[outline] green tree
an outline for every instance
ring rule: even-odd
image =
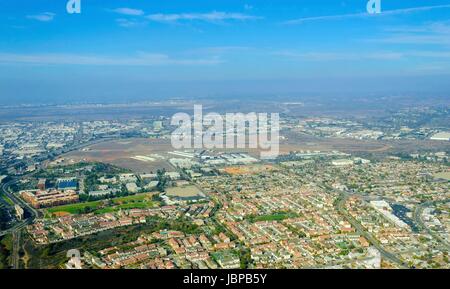
[[[166,175],[166,170],[164,169],[159,170],[158,168],[157,173],[157,179],[158,183],[156,187],[160,192],[164,192],[168,182],[168,179]]]

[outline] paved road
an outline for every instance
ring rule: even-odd
[[[11,268],[14,269],[19,269],[20,267],[20,248],[21,240],[22,230],[17,230],[12,233],[13,238],[13,244],[11,256]]]
[[[394,254],[384,249],[378,241],[369,233],[363,228],[361,224],[352,217],[345,209],[345,204],[348,197],[349,196],[342,191],[337,204],[338,210],[356,230],[359,234],[367,239],[369,243],[377,249],[385,259],[387,259],[396,264],[402,268],[407,268],[407,264],[405,263]]]
[[[6,230],[2,231],[0,231],[0,237],[5,235],[10,234],[18,230],[20,230],[24,228],[28,225],[32,224],[33,220],[34,219],[28,218],[30,219],[27,219],[15,224],[14,226]]]
[[[9,187],[18,181],[22,177],[16,177],[1,186],[0,190],[10,198],[14,203],[19,205],[22,207],[27,209],[31,214],[31,220],[39,216],[39,212],[24,201],[9,191]],[[89,146],[95,144],[114,139],[115,138],[102,138],[83,143],[79,143],[79,141],[67,148],[62,149],[55,151],[50,154],[46,154],[39,157],[39,161],[42,162],[50,158],[50,157],[54,157],[60,155]],[[28,175],[32,175],[32,173]],[[2,234],[0,231],[0,235]]]
[[[13,179],[8,182],[2,185],[1,185],[0,189],[2,193],[6,195],[15,204],[19,205],[27,211],[31,216],[25,220],[21,221],[17,223],[12,227],[6,230],[2,231],[0,231],[0,236],[3,236],[14,232],[22,229],[33,222],[34,219],[38,216],[38,212],[21,199],[9,191],[9,187],[14,184],[17,180],[18,179]]]
[[[20,205],[21,207],[26,209],[31,214],[31,218],[33,218],[33,219],[38,216],[38,211],[32,207],[27,203],[20,198],[18,197],[9,190],[10,186],[11,186],[17,182],[18,182],[18,179],[14,178],[13,179],[6,183],[1,186],[1,191],[11,199],[14,203],[15,204]]]
[[[11,267],[14,269],[19,269],[20,265],[20,247],[21,243],[22,231],[26,226],[32,224],[35,218],[39,217],[39,212],[9,190],[10,186],[14,184],[18,181],[20,177],[13,177],[10,181],[0,186],[0,191],[10,198],[13,203],[19,205],[31,215],[25,220],[21,221],[17,223],[11,228],[7,230],[0,231],[0,237],[8,234],[12,234],[13,238],[13,245],[11,257]],[[80,143],[77,137],[77,142],[68,148],[63,149],[50,153],[40,156],[33,161],[42,163],[42,162],[50,158],[91,145],[113,139],[114,138],[104,138],[91,141],[84,143]]]

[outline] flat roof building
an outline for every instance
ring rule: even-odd
[[[76,178],[63,178],[57,180],[57,186],[59,190],[76,190],[78,186],[78,182],[77,182]]]
[[[51,189],[53,190],[35,190],[21,191],[20,194],[25,201],[35,208],[41,208],[50,207],[72,203],[78,202],[79,198],[78,194],[73,190],[63,190],[65,191]]]
[[[39,179],[37,187],[40,190],[45,190],[46,188],[46,179],[44,178],[40,178],[42,179]]]
[[[441,132],[439,133],[438,133],[434,135],[429,139],[433,140],[448,141],[450,141],[450,133],[448,132]]]

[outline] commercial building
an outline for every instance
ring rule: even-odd
[[[155,121],[154,123],[153,121],[153,126],[155,131],[159,131],[163,129],[163,122],[161,121]]]
[[[23,220],[24,216],[24,212],[23,208],[16,204],[15,204],[14,208],[15,208],[16,215],[19,220]]]
[[[74,178],[62,178],[57,180],[57,186],[59,190],[76,190],[78,186],[78,183],[76,179]]]
[[[78,194],[73,190],[57,190],[51,189],[53,190],[35,190],[21,191],[20,194],[25,201],[35,208],[42,208],[55,206],[78,202],[79,198]]]
[[[373,208],[384,216],[385,218],[401,228],[408,228],[408,225],[392,213],[392,209],[390,205],[385,201],[371,201],[370,203]]]
[[[337,159],[339,160],[333,160],[332,163],[334,166],[350,166],[354,164],[354,161],[350,159]]]
[[[450,141],[450,133],[448,132],[441,132],[439,133],[438,133],[434,135],[429,139],[433,140],[448,141]]]
[[[126,190],[127,188],[128,192],[133,193],[137,193],[139,191],[139,187],[135,184],[137,183],[127,183],[126,186]]]
[[[42,178],[43,179],[39,179],[37,187],[40,190],[45,190],[46,188],[46,179]]]

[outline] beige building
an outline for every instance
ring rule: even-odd
[[[73,190],[66,190],[62,191],[53,189],[51,190],[35,190],[23,191],[19,193],[25,201],[35,208],[53,207],[54,206],[61,205],[78,202],[79,198],[78,194]]]

